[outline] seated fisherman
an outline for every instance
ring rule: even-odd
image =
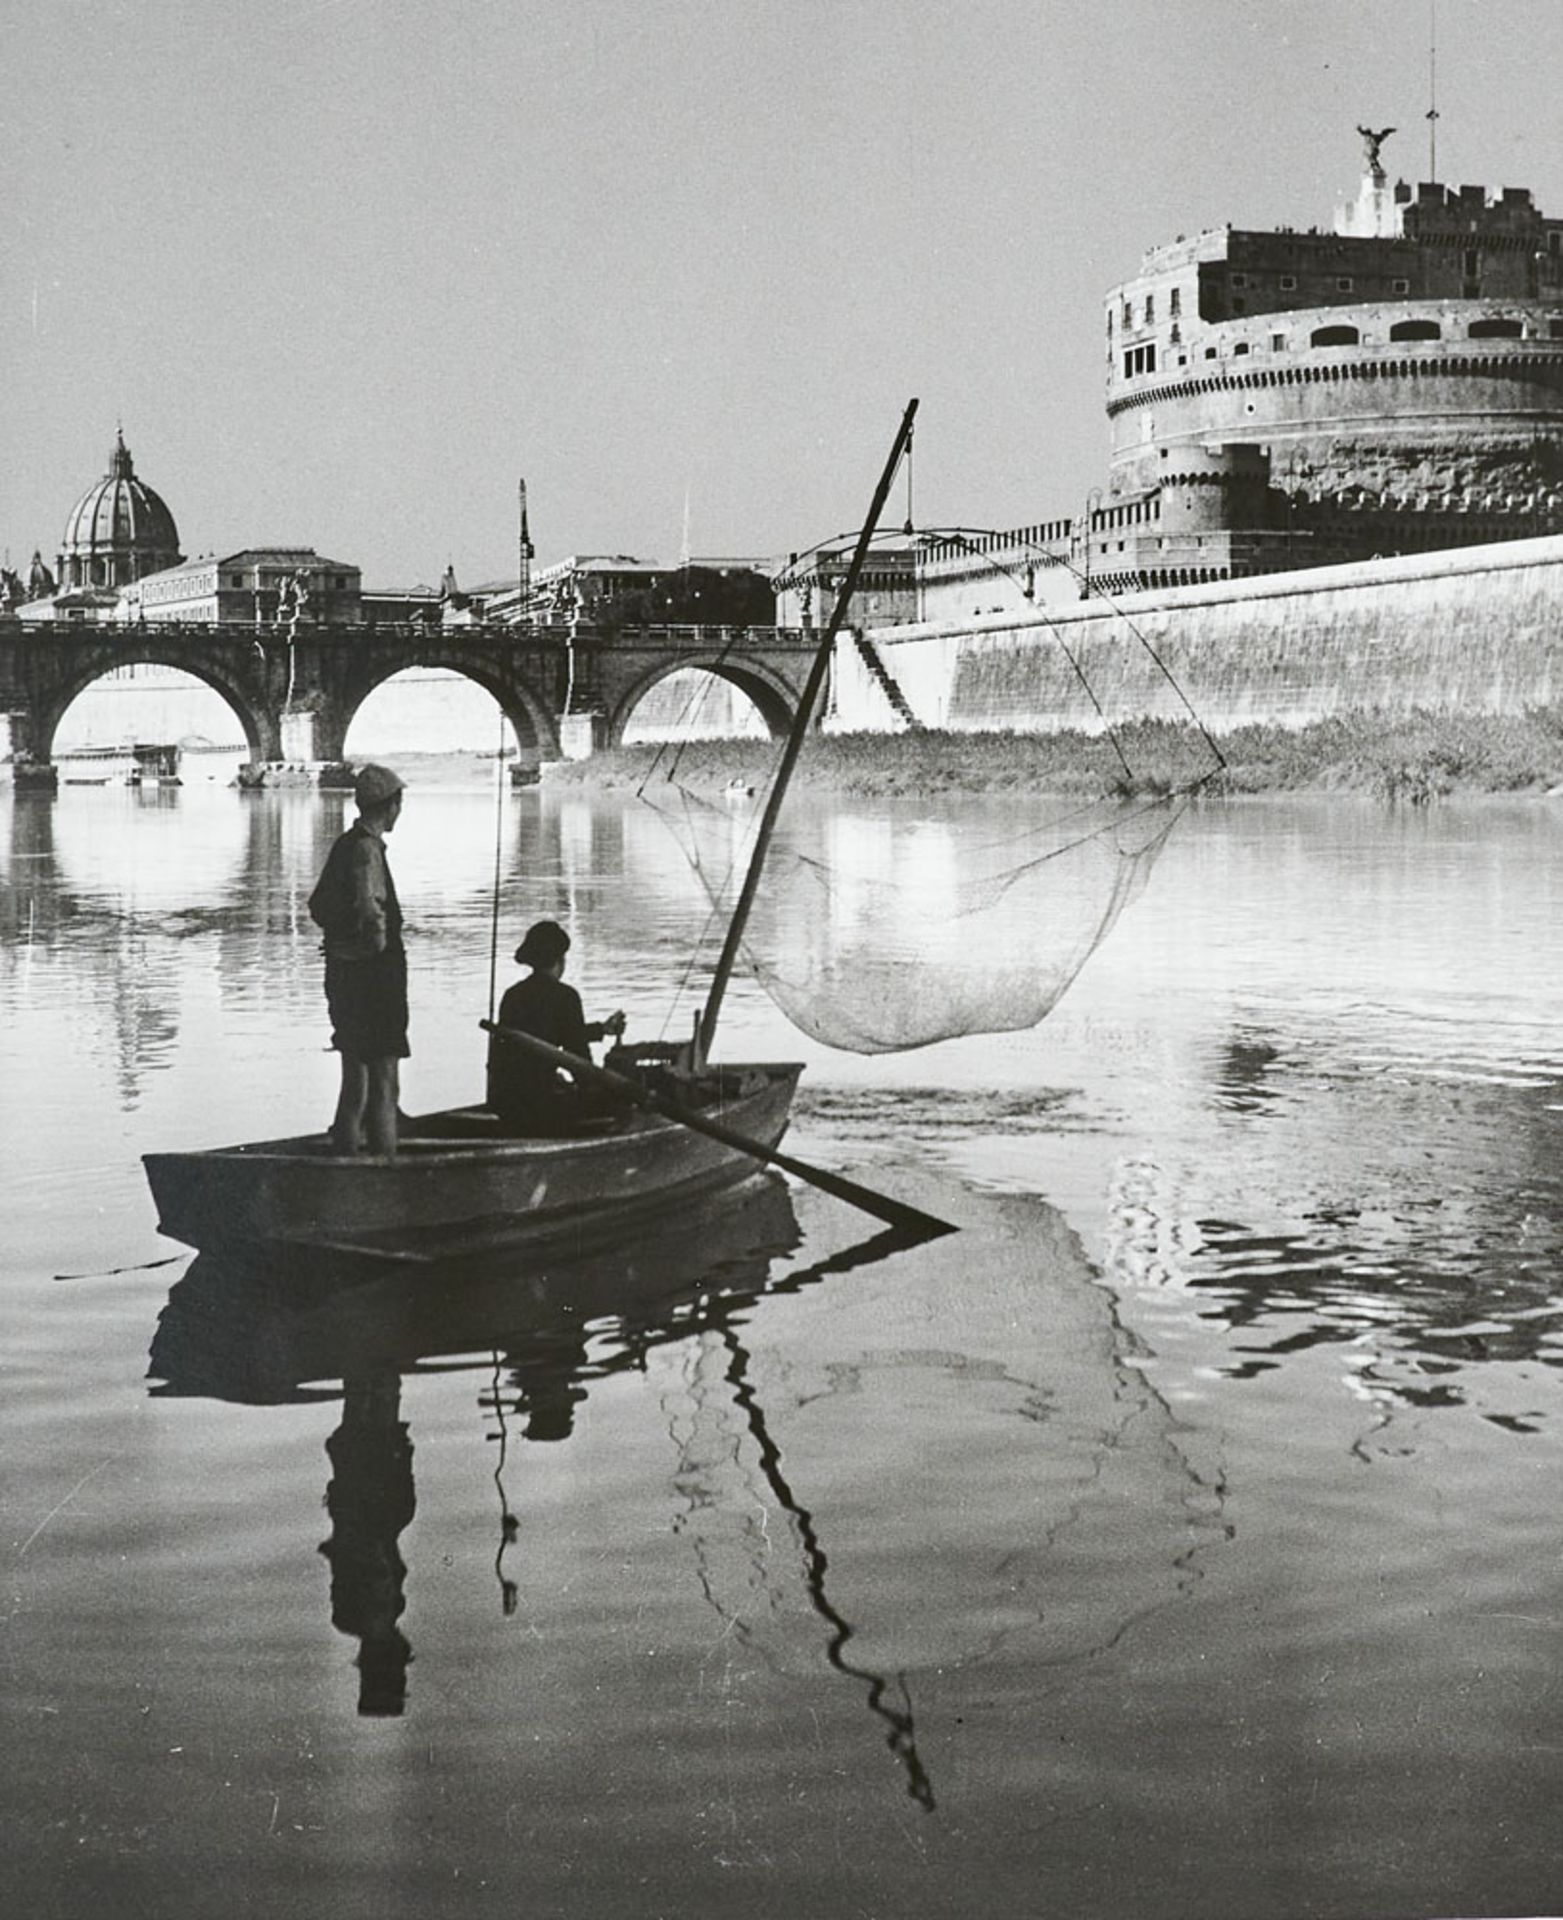
[[[573,1082],[549,1061],[497,1033],[489,1035],[486,1105],[497,1113],[506,1132],[526,1136],[569,1135],[591,1127],[619,1110],[611,1095]],[[625,1015],[618,1010],[603,1022],[587,1024],[579,994],[562,980],[570,937],[556,922],[536,922],[515,952],[515,960],[532,971],[506,991],[500,1003],[498,1023],[530,1034],[554,1046],[589,1060],[591,1042],[624,1034]]]

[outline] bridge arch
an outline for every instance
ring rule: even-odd
[[[280,733],[260,674],[250,672],[242,653],[196,652],[187,645],[162,645],[154,635],[112,639],[75,652],[68,669],[52,677],[27,714],[27,750],[41,764],[51,760],[55,736],[69,707],[81,695],[118,670],[139,665],[162,666],[185,674],[217,695],[239,721],[251,760],[273,760],[281,757]]]
[[[383,628],[376,631],[373,656],[356,658],[329,690],[318,713],[316,752],[322,760],[344,759],[345,740],[352,721],[369,697],[401,673],[418,668],[450,671],[475,684],[495,700],[522,749],[546,759],[559,757],[559,735],[550,704],[525,670],[504,650],[480,641],[464,642],[433,632],[409,631],[405,638],[390,641]],[[533,662],[533,676],[546,678],[546,662]]]
[[[623,687],[607,718],[607,746],[618,747],[639,703],[653,687],[680,671],[702,671],[739,689],[751,700],[772,739],[784,737],[791,728],[798,704],[797,694],[786,678],[766,663],[752,658],[736,659],[730,654],[713,654],[709,656],[685,655],[658,662]]]

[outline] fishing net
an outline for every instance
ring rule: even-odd
[[[922,732],[921,703],[941,725],[957,695],[965,711],[1052,735],[1059,764],[1070,764],[1087,797],[1014,791],[995,805],[909,798],[867,805],[820,800],[794,779],[785,797],[738,956],[796,1027],[828,1046],[861,1053],[896,1052],[971,1033],[1025,1030],[1050,1012],[1138,893],[1192,796],[1223,762],[1159,651],[1104,595],[1086,620],[1062,623],[1027,615],[966,636],[897,634],[894,669],[870,635],[845,631],[832,657],[837,678],[856,673],[870,700],[876,685],[895,726]],[[676,755],[667,787],[641,792],[673,826],[718,915],[731,916],[762,818],[765,799],[740,786],[712,801],[678,784]],[[957,531],[945,545],[987,570],[996,564],[978,542]],[[940,748],[910,762],[937,781]],[[1153,779],[1133,764],[1136,738],[1154,763]]]
[[[795,1026],[823,1044],[861,1054],[907,1050],[963,1034],[1028,1029],[1047,1015],[1148,879],[1153,863],[1189,800],[1187,795],[1162,799],[1029,802],[1030,820],[986,839],[970,821],[889,807],[851,814],[802,800],[776,832],[740,951],[742,962]],[[660,804],[718,913],[730,910],[758,823],[758,800],[713,803],[684,793]]]

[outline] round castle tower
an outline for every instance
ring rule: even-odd
[[[1329,233],[1214,231],[1151,250],[1136,277],[1111,290],[1106,315],[1112,499],[1154,496],[1161,534],[1225,529],[1266,535],[1267,564],[1285,566],[1563,530],[1563,221],[1542,217],[1528,190],[1507,188],[1494,200],[1481,186],[1389,185],[1378,156],[1387,133],[1361,129],[1367,153],[1361,188]],[[1268,478],[1254,487],[1255,453],[1268,463]]]

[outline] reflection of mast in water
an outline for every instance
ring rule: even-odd
[[[519,1586],[504,1571],[504,1556],[519,1536],[519,1520],[510,1506],[504,1479],[507,1462],[509,1437],[505,1405],[500,1389],[501,1360],[497,1351],[493,1357],[493,1374],[489,1398],[479,1404],[495,1413],[497,1424],[498,1453],[493,1476],[500,1506],[500,1543],[496,1551],[494,1569],[500,1588],[503,1614],[508,1617],[515,1613],[518,1601]]]
[[[520,1293],[502,1282],[491,1292],[479,1279],[439,1294],[436,1312],[421,1274],[414,1294],[402,1291],[400,1274],[342,1289],[329,1274],[318,1285],[275,1264],[275,1254],[258,1248],[252,1261],[199,1254],[171,1289],[153,1337],[148,1367],[156,1395],[212,1397],[247,1406],[294,1404],[335,1397],[331,1389],[309,1383],[342,1379],[342,1415],[326,1446],[334,1472],[325,1498],[333,1529],[319,1550],[330,1563],[332,1625],[359,1640],[360,1714],[398,1716],[405,1710],[410,1646],[401,1629],[406,1571],[397,1540],[414,1516],[413,1446],[400,1407],[400,1381],[427,1357],[490,1353],[491,1385],[480,1403],[496,1413],[500,1451],[495,1473],[501,1524],[495,1569],[506,1614],[516,1611],[516,1587],[504,1570],[505,1554],[520,1532],[504,1486],[511,1414],[523,1418],[526,1440],[566,1441],[590,1383],[629,1371],[645,1372],[648,1353],[724,1327],[731,1316],[771,1293],[796,1293],[828,1276],[880,1260],[915,1241],[889,1229],[772,1283],[771,1261],[796,1244],[797,1228],[784,1182],[767,1176],[765,1181],[690,1219],[711,1266],[691,1260],[688,1284],[663,1289],[671,1259],[650,1259],[639,1278],[649,1293],[639,1302],[620,1253],[604,1264],[573,1261],[531,1276]],[[527,1329],[497,1342],[495,1328]]]
[[[325,1501],[334,1528],[319,1550],[331,1564],[332,1625],[360,1640],[358,1712],[364,1716],[398,1716],[404,1711],[410,1646],[398,1623],[405,1606],[405,1565],[396,1542],[416,1511],[409,1426],[399,1418],[400,1374],[388,1366],[344,1379],[342,1422],[325,1444],[334,1470]]]
[[[829,1663],[840,1672],[866,1683],[868,1709],[888,1724],[887,1746],[906,1773],[909,1795],[928,1811],[936,1806],[931,1783],[917,1751],[913,1716],[903,1674],[896,1677],[904,1706],[896,1708],[889,1702],[890,1683],[886,1677],[846,1660],[845,1649],[855,1630],[830,1601],[824,1583],[829,1564],[809,1511],[797,1502],[781,1469],[781,1454],[770,1434],[764,1414],[748,1377],[749,1355],[729,1323],[722,1335],[732,1359],[726,1375],[758,1447],[762,1471],[777,1500],[793,1519],[803,1549],[807,1590],[815,1610],[833,1631],[826,1650]]]
[[[707,1377],[701,1362],[714,1351],[726,1357],[721,1376],[757,1449],[760,1473],[773,1498],[790,1519],[802,1551],[804,1581],[812,1609],[831,1631],[825,1654],[830,1667],[866,1686],[868,1710],[887,1725],[886,1745],[906,1775],[908,1794],[928,1811],[935,1807],[932,1784],[918,1753],[913,1715],[903,1675],[895,1676],[901,1704],[893,1704],[891,1678],[848,1660],[845,1652],[856,1631],[831,1600],[826,1584],[829,1563],[811,1512],[798,1501],[782,1469],[782,1457],[749,1377],[750,1354],[735,1332],[732,1317],[724,1314],[706,1331],[720,1339],[715,1349],[703,1337],[686,1377],[698,1411],[709,1417],[717,1412],[701,1396]],[[719,1594],[722,1577],[714,1565],[712,1527],[719,1499],[710,1482],[725,1462],[741,1469],[739,1438],[731,1435],[705,1437],[692,1425],[679,1436],[681,1472],[691,1517],[698,1516],[701,1529],[695,1540],[706,1599],[742,1638],[749,1639],[749,1626]],[[771,1546],[762,1522],[758,1528],[745,1524],[743,1585],[748,1603],[776,1608],[766,1571]]]

